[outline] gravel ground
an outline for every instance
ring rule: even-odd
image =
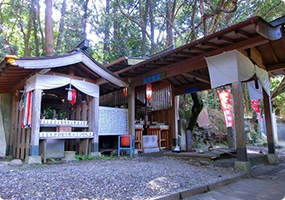
[[[259,153],[260,153],[260,150],[263,154],[267,154],[268,152],[268,148],[266,147],[261,147],[251,146],[247,146],[248,153],[254,153],[252,152]],[[282,148],[276,148],[276,153],[280,161],[281,162],[285,162],[285,149],[284,147]]]
[[[0,199],[84,199],[146,199],[163,195],[182,189],[190,188],[218,181],[235,175],[236,174],[232,169],[226,168],[215,168],[192,161],[168,157],[162,155],[153,154],[151,155],[144,155],[133,158],[123,157],[110,160],[102,160],[84,161],[66,164],[56,164],[48,165],[12,167],[8,166],[4,162],[0,162]]]

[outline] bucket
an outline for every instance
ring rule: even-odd
[[[124,134],[122,135],[121,136],[121,146],[126,147],[130,147],[130,140],[131,134]]]

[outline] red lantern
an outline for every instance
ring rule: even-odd
[[[151,100],[152,96],[152,87],[151,83],[148,83],[146,86],[146,98],[147,100]]]
[[[128,88],[127,87],[123,89],[123,94],[126,98],[128,95]]]
[[[76,102],[76,90],[74,89],[72,89],[72,99],[68,102],[72,105],[74,105]]]

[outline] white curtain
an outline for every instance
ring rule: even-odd
[[[249,81],[251,82],[247,82],[248,92],[249,90],[249,95],[251,100],[256,100],[263,99],[263,98],[262,86],[258,80],[257,84],[258,82],[258,90],[255,85],[255,81]]]
[[[99,97],[99,86],[95,84],[81,80],[77,80],[66,77],[55,75],[46,75],[36,74],[27,80],[25,90],[27,92],[31,91],[35,89],[40,89],[45,90],[58,88],[67,85],[71,84],[72,85],[80,91],[84,93],[93,97]]]
[[[238,81],[246,81],[253,77],[255,73],[262,86],[268,95],[270,96],[270,82],[268,76],[268,72],[262,69],[255,65],[245,56],[237,50],[233,50],[214,56],[205,58],[208,67],[211,83],[211,88],[215,88],[221,86],[227,85]]]
[[[231,51],[225,52],[224,53],[214,56],[205,58],[207,63],[211,82],[211,87],[214,88],[232,83],[238,81],[245,81],[249,79],[254,75],[255,71],[253,63],[246,57],[242,55],[239,51],[235,50]]]

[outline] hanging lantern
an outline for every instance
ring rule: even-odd
[[[74,105],[76,102],[76,91],[77,90],[73,89],[71,91],[72,96],[71,94],[71,98],[72,97],[70,101],[68,102],[72,105]]]
[[[151,83],[148,83],[146,86],[146,98],[147,100],[151,100],[152,96],[152,87]]]
[[[126,98],[128,95],[128,88],[126,86],[123,90],[123,94]]]

